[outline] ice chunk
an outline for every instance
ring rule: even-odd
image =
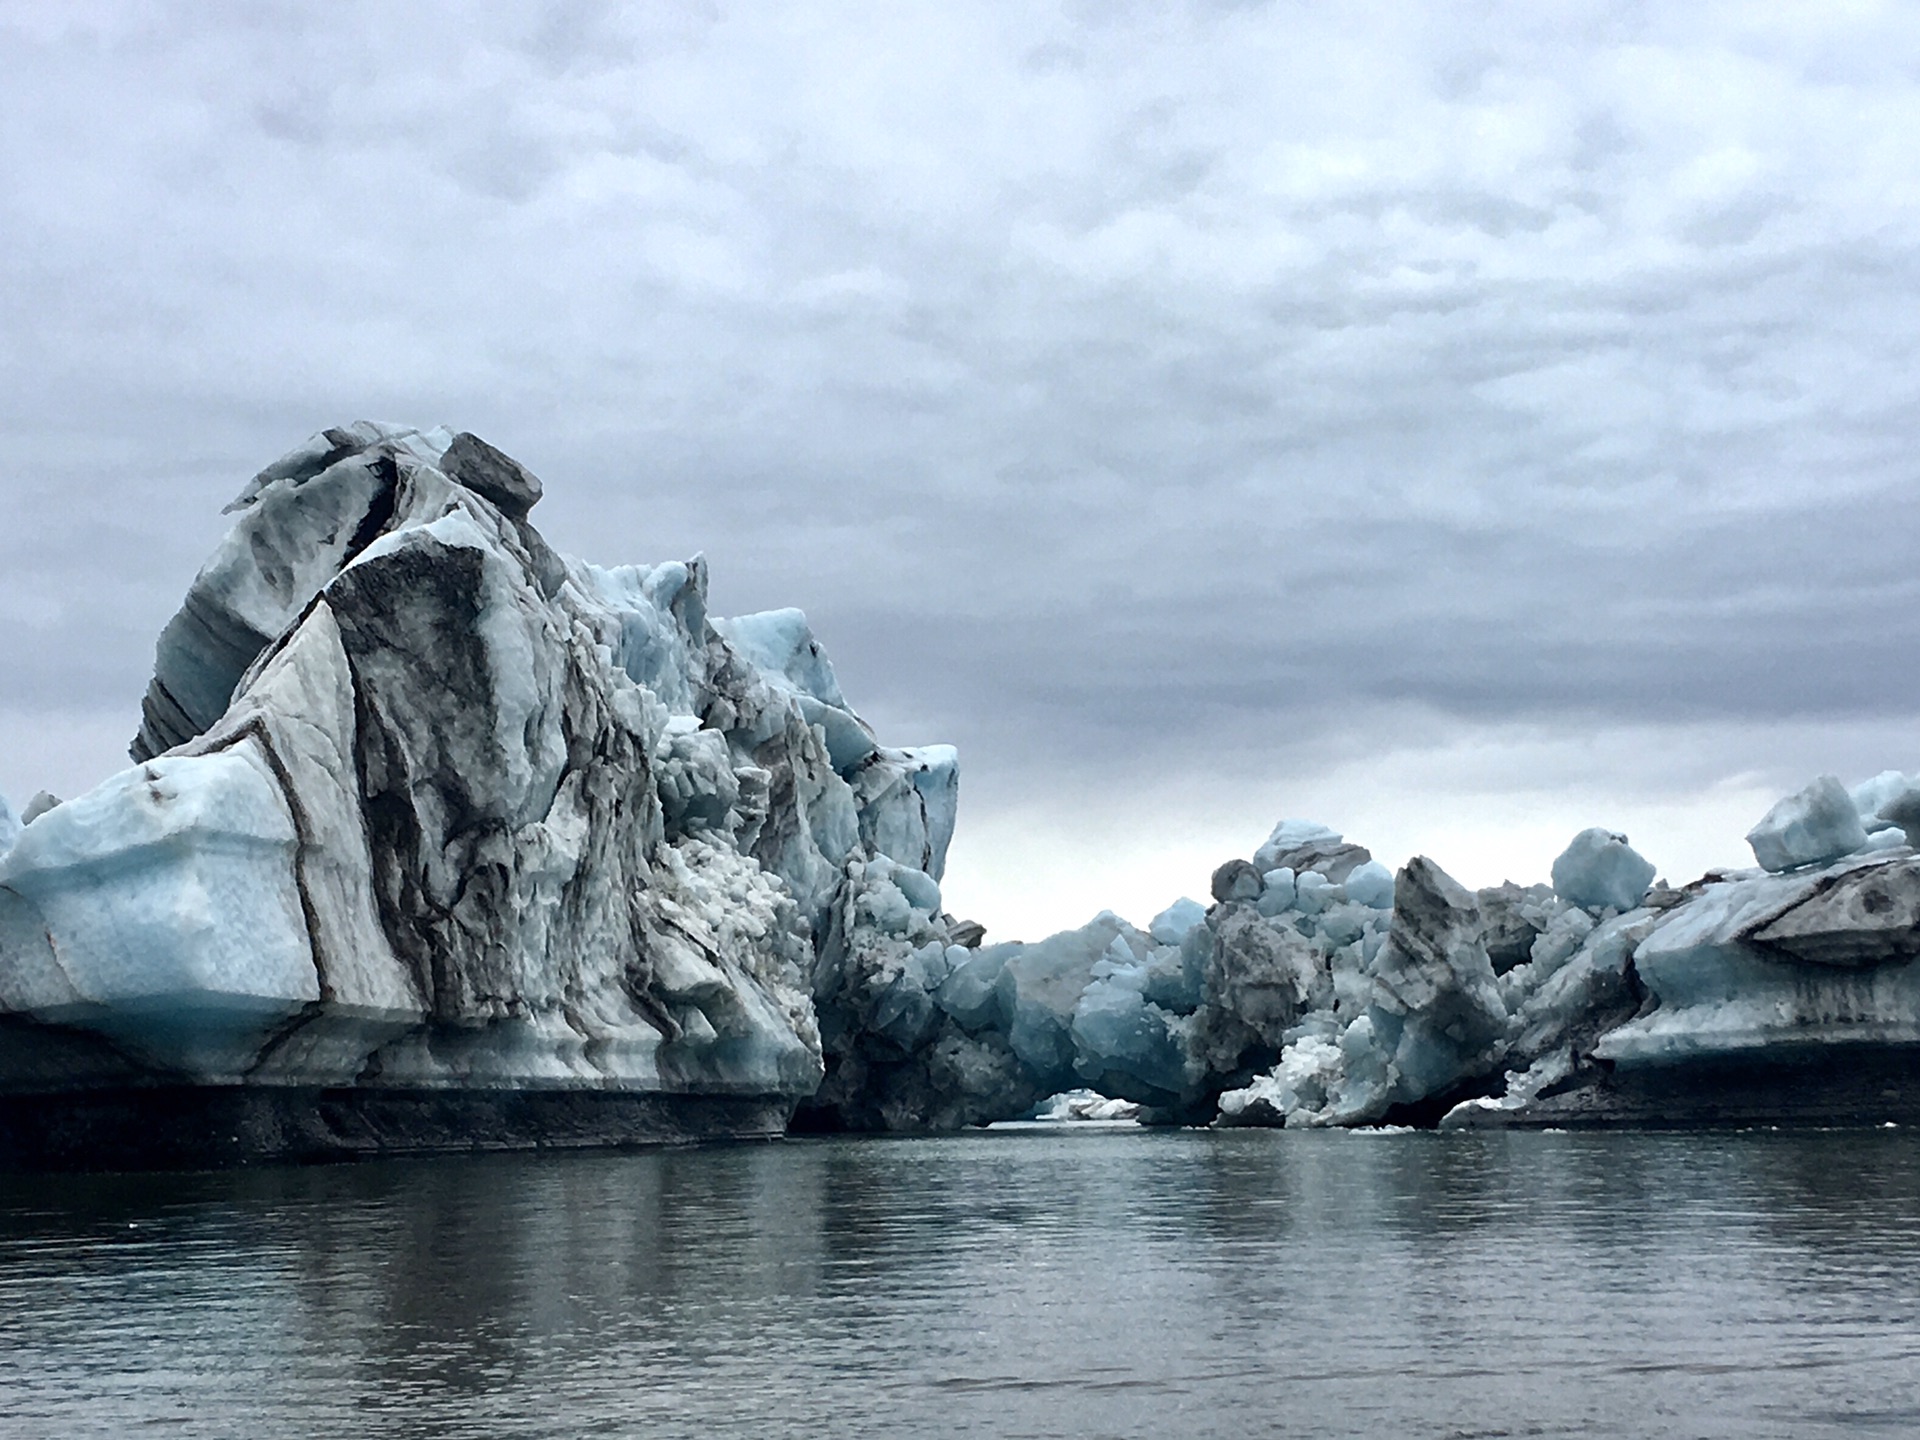
[[[1594,925],[1580,936],[1576,951],[1548,965],[1546,958],[1510,973],[1506,980],[1519,982],[1514,998],[1517,1033],[1508,1052],[1507,1064],[1528,1063],[1573,1039],[1585,1050],[1599,1034],[1629,1019],[1641,1000],[1628,978],[1630,956],[1655,925],[1655,916],[1640,909]],[[1582,911],[1567,912],[1592,922]]]
[[[1388,941],[1370,967],[1374,983],[1368,1040],[1392,1078],[1388,1088],[1350,1097],[1372,1119],[1390,1103],[1418,1101],[1488,1069],[1504,1054],[1509,1013],[1481,939],[1481,918],[1475,898],[1425,857],[1415,857],[1397,877],[1393,927]],[[1348,1036],[1349,1074],[1353,1074],[1357,1040]]]
[[[1623,912],[1640,904],[1655,876],[1655,868],[1629,846],[1626,836],[1597,826],[1581,831],[1553,863],[1551,874],[1554,891],[1571,903],[1592,909],[1612,908]]]
[[[1262,915],[1271,918],[1292,908],[1296,899],[1296,877],[1293,869],[1281,867],[1265,873],[1262,877],[1264,887],[1257,902],[1257,908]]]
[[[22,823],[11,807],[4,794],[0,794],[0,856],[4,856],[18,837],[22,829]]]
[[[1192,1014],[1202,1002],[1207,958],[1211,951],[1210,931],[1202,924],[1190,930],[1177,947],[1163,946],[1155,950],[1143,975],[1142,992],[1145,999],[1175,1014]]]
[[[1342,888],[1318,872],[1308,871],[1297,876],[1295,882],[1295,905],[1302,913],[1315,916],[1345,897]]]
[[[1374,907],[1359,905],[1350,901],[1334,904],[1319,915],[1317,922],[1317,934],[1328,944],[1335,947],[1344,947],[1358,940],[1367,932],[1370,922],[1374,922],[1379,913]]]
[[[1351,872],[1344,882],[1346,897],[1351,902],[1375,909],[1391,910],[1394,897],[1394,878],[1392,872],[1378,861],[1368,861]]]
[[[1115,938],[1132,928],[1110,912],[1104,912],[1079,930],[1063,932],[1023,948],[1007,960],[996,984],[1001,1014],[1005,1018],[1007,1041],[1016,1056],[1034,1073],[1039,1088],[1046,1094],[1076,1087],[1075,1050],[1071,1026],[1082,995],[1091,982],[1094,963],[1105,955]]]
[[[1913,782],[1904,772],[1889,769],[1850,788],[1849,797],[1863,822],[1870,831],[1876,828],[1874,820],[1883,805],[1913,787]]]
[[[1158,945],[1179,945],[1189,931],[1206,921],[1206,907],[1187,897],[1182,897],[1153,918],[1147,932]]]
[[[1256,1077],[1248,1086],[1224,1092],[1219,1098],[1220,1123],[1227,1126],[1286,1124],[1291,1117],[1297,1124],[1327,1109],[1331,1093],[1344,1076],[1344,1052],[1336,1039],[1308,1035],[1288,1046],[1277,1065],[1267,1074]]]
[[[21,814],[20,821],[22,827],[30,825],[59,807],[64,803],[61,799],[50,792],[42,790],[31,797]]]
[[[145,1059],[186,1075],[233,1080],[254,1061],[267,1035],[320,996],[314,958],[294,881],[296,832],[272,772],[256,746],[245,742],[215,756],[164,758],[124,772],[26,829],[0,864],[0,885],[34,910],[40,932],[55,939],[56,973],[0,974],[0,1007],[47,1021],[96,1028]]]
[[[1254,862],[1261,869],[1271,868],[1271,862],[1263,865],[1260,860],[1264,851],[1279,854],[1316,842],[1339,844],[1343,838],[1342,834],[1322,824],[1305,820],[1290,819],[1281,821],[1255,853]]]
[[[1017,943],[981,947],[967,954],[967,958],[955,964],[948,977],[939,987],[935,997],[939,1006],[965,1029],[974,1032],[1004,1026],[998,992],[998,983],[1007,962],[1025,948]]]
[[[1313,822],[1284,820],[1253,856],[1255,868],[1262,873],[1282,866],[1291,869],[1298,875],[1314,870],[1336,883],[1344,881],[1354,869],[1372,859],[1371,853],[1363,847],[1346,843],[1338,832]]]
[[[1096,1122],[1113,1123],[1132,1121],[1137,1118],[1141,1107],[1135,1102],[1109,1097],[1090,1089],[1078,1089],[1053,1096],[1033,1109],[1028,1119],[1051,1123]]]
[[[1902,829],[1907,845],[1920,847],[1920,785],[1912,785],[1884,801],[1879,807],[1875,817],[1876,821],[1898,826]]]
[[[1593,1053],[1622,1067],[1716,1057],[1750,1060],[1769,1052],[1788,1058],[1818,1046],[1912,1044],[1920,1032],[1920,964],[1913,963],[1910,938],[1920,917],[1920,858],[1853,857],[1823,869],[1743,876],[1708,884],[1687,902],[1670,911],[1633,953],[1633,970],[1658,1004],[1600,1037]]]
[[[1187,1059],[1178,1020],[1147,1000],[1140,991],[1145,967],[1136,967],[1132,973],[1121,971],[1094,980],[1081,995],[1071,1020],[1075,1073],[1100,1092],[1158,1105],[1181,1100],[1188,1083]]]
[[[1290,924],[1265,919],[1245,906],[1219,911],[1208,927],[1215,932],[1204,980],[1205,1001],[1194,1037],[1205,1067],[1224,1075],[1238,1068],[1248,1048],[1277,1050],[1304,1011],[1332,999],[1323,961],[1307,939]]]
[[[913,909],[927,916],[940,914],[942,899],[938,885],[930,875],[914,867],[896,862],[885,856],[878,856],[866,866],[869,876],[883,877],[901,892]]]
[[[1211,879],[1210,892],[1215,900],[1223,903],[1254,900],[1260,895],[1263,883],[1260,872],[1245,860],[1235,859],[1224,863],[1215,870]]]
[[[1801,791],[1776,803],[1746,837],[1760,866],[1773,872],[1832,861],[1864,848],[1868,837],[1850,795],[1834,775],[1822,775]]]
[[[821,727],[834,769],[844,776],[872,756],[879,747],[873,733],[851,709],[840,688],[832,666],[801,610],[790,608],[712,621],[713,628],[773,686],[793,696],[809,724]]]
[[[939,745],[898,749],[878,747],[848,776],[860,814],[860,835],[869,850],[889,856],[939,879],[942,874],[957,812],[959,776],[957,751],[951,746]]]

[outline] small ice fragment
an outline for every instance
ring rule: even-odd
[[[1802,790],[1776,803],[1746,837],[1760,866],[1773,872],[1835,860],[1864,848],[1868,838],[1850,795],[1835,776],[1823,774]]]
[[[1392,909],[1394,894],[1394,878],[1392,872],[1379,861],[1369,861],[1352,871],[1344,882],[1347,900],[1374,909]]]
[[[1295,877],[1295,906],[1305,914],[1317,915],[1342,898],[1342,887],[1316,872],[1310,871]]]
[[[1269,918],[1276,916],[1292,908],[1296,898],[1296,879],[1294,871],[1286,866],[1267,871],[1263,876],[1264,888],[1257,902],[1258,913]]]
[[[1850,788],[1849,796],[1863,822],[1871,832],[1875,827],[1872,822],[1882,806],[1911,788],[1913,783],[1904,772],[1889,769]]]
[[[1180,897],[1152,920],[1147,932],[1158,945],[1178,945],[1188,932],[1205,921],[1206,908],[1189,897]]]
[[[1551,876],[1554,892],[1570,903],[1592,909],[1612,908],[1623,912],[1638,906],[1655,877],[1655,867],[1631,848],[1625,835],[1594,826],[1579,833],[1552,865]]]

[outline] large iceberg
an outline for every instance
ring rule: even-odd
[[[952,750],[884,748],[844,700],[825,655],[797,610],[720,621],[708,617],[704,561],[606,569],[556,555],[528,520],[541,486],[522,466],[471,435],[367,423],[326,431],[257,476],[235,503],[236,521],[161,637],[130,770],[24,824],[0,809],[0,1151],[57,1162],[106,1163],[339,1154],[466,1144],[579,1143],[777,1130],[820,1082],[825,1061],[814,1004],[816,944],[873,874],[934,907],[958,791]]]

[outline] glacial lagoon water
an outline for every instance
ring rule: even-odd
[[[513,1156],[180,1176],[0,1179],[0,1433],[9,1436],[675,1437],[754,1436],[1794,1436],[1920,1435],[1920,1136],[1911,1131],[1499,1135],[1216,1133],[1049,1126],[916,1140],[812,1140],[646,1153]]]

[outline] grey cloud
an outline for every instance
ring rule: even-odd
[[[154,635],[219,532],[218,508],[253,469],[317,426],[365,414],[474,428],[546,476],[542,521],[562,547],[612,562],[708,552],[721,610],[805,605],[860,703],[1036,784],[1073,764],[1192,763],[1366,729],[1411,705],[1468,723],[1671,723],[1917,714],[1911,486],[1920,222],[1883,150],[1850,142],[1915,110],[1920,37],[1905,19],[1778,22],[1704,7],[1502,6],[1409,30],[1362,6],[843,9],[839,6],[419,10],[344,4],[327,12],[107,7],[98,26],[16,35],[22,82],[0,97],[0,321],[0,704],[125,707],[130,729]],[[1759,94],[1661,90],[1647,76],[1700,74],[1712,54]]]

